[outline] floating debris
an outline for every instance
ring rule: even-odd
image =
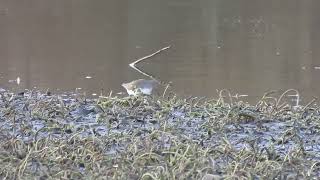
[[[316,66],[315,68],[314,66],[314,69],[319,70],[320,68],[320,67]]]
[[[17,78],[13,80],[10,80],[7,82],[12,83],[17,83],[15,84],[20,85],[21,81],[20,77],[17,77]]]

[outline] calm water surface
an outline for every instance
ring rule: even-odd
[[[247,94],[253,97],[260,96],[267,90],[284,90],[290,88],[296,88],[306,97],[318,96],[320,92],[320,85],[317,80],[320,75],[320,17],[320,1],[316,0],[241,0],[237,1],[231,0],[98,0],[54,0],[0,0],[0,87],[19,90],[34,87],[56,91],[68,91],[80,88],[89,94],[98,93],[102,90],[118,92],[123,91],[121,83],[145,77],[128,67],[129,63],[168,45],[173,46],[168,50],[140,65],[147,72],[165,81],[172,81],[176,92],[180,94],[200,96],[216,96],[216,89],[230,88],[234,93]],[[20,78],[19,86],[13,80]]]

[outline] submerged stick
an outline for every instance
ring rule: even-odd
[[[142,71],[142,70],[137,67],[136,68],[136,64],[140,63],[140,62],[152,57],[156,55],[165,50],[169,49],[172,46],[169,46],[165,47],[151,54],[138,59],[138,60],[135,61],[129,64],[130,67],[134,69],[140,73],[157,81],[160,81],[158,80],[151,75],[148,74]]]

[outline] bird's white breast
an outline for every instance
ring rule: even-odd
[[[151,95],[152,92],[152,88],[140,88],[140,91],[144,94]]]

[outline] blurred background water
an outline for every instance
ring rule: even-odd
[[[233,93],[247,94],[254,99],[269,90],[285,90],[289,88],[298,89],[305,98],[319,95],[320,87],[317,79],[320,75],[320,34],[320,1],[316,0],[237,0],[121,0],[14,0],[0,0],[0,87],[17,90],[37,88],[61,92],[80,88],[88,94],[99,93],[101,89],[117,92],[124,91],[121,83],[145,77],[129,68],[128,64],[161,48],[171,44],[172,48],[139,65],[147,72],[165,81],[172,81],[174,89],[178,94],[200,96],[216,96],[216,89],[230,89]]]

